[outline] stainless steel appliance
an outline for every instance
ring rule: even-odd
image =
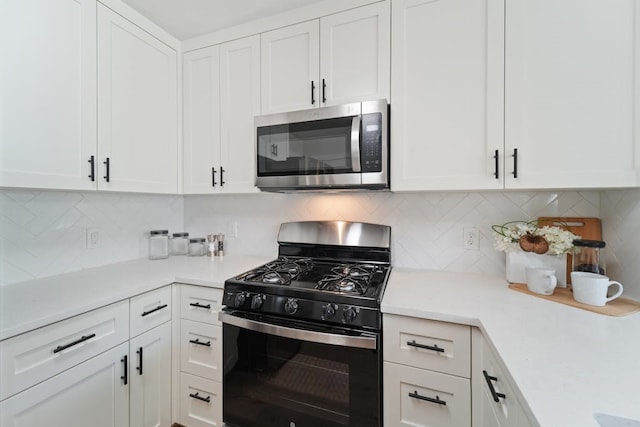
[[[226,281],[224,287],[223,309],[219,317],[223,323],[224,363],[223,396],[223,420],[226,425],[237,427],[273,427],[280,426],[303,427],[374,427],[382,425],[382,371],[380,302],[390,273],[390,227],[381,225],[336,221],[324,222],[295,222],[282,224],[278,235],[279,255],[277,259]]]
[[[373,101],[255,117],[257,151],[256,186],[265,191],[369,189],[389,189],[389,183],[389,108],[386,100]]]

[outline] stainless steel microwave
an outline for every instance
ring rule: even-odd
[[[389,108],[386,99],[351,104],[260,116],[255,117],[255,135],[257,146],[256,186],[265,191],[369,189],[389,189]]]

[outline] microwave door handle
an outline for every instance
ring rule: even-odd
[[[353,172],[361,172],[360,153],[360,132],[361,116],[355,116],[352,121],[351,134],[351,152],[352,168]]]

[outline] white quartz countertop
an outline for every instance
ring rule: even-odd
[[[43,326],[70,317],[176,282],[222,288],[225,280],[270,260],[251,256],[229,255],[221,258],[199,257],[172,257],[166,260],[156,260],[152,261],[145,259],[119,263],[41,279],[0,286],[0,340],[8,338]]]
[[[498,353],[516,386],[518,395],[526,412],[533,415],[542,427],[599,427],[593,415],[599,413],[640,421],[640,312],[623,317],[610,317],[538,298],[509,289],[504,278],[480,275],[403,269],[393,269],[382,303],[382,312],[478,326]]]
[[[533,297],[509,289],[504,278],[481,275],[393,268],[382,303],[382,312],[477,326],[496,350],[516,387],[516,391],[525,411],[544,427],[598,427],[592,414],[599,413],[640,420],[640,312],[624,317],[609,317]],[[176,257],[165,260],[139,260],[120,263],[42,279],[0,286],[0,341],[66,318],[176,282],[221,288],[225,280],[270,260],[261,257],[228,255],[223,258],[193,257]]]

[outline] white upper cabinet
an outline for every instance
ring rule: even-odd
[[[0,77],[0,186],[87,190],[96,188],[96,182],[90,180],[91,167],[89,161],[96,153],[96,0],[2,0],[0,4],[0,50],[2,54]]]
[[[320,99],[325,106],[379,99],[390,99],[390,2],[386,1],[320,18]]]
[[[262,112],[267,113],[299,110],[318,106],[319,38],[319,20],[314,20],[261,34],[262,104]]]
[[[390,73],[390,2],[380,2],[374,4],[345,11],[314,20],[266,32],[261,35],[262,69],[262,114],[289,111],[385,98],[389,99]]]
[[[183,57],[184,99],[184,176],[183,185],[185,194],[230,193],[256,192],[253,119],[260,111],[260,38],[256,35],[185,53]]]
[[[494,158],[495,150],[503,151],[503,82],[504,0],[393,0],[392,75],[391,154],[392,191],[491,189],[502,188],[501,167]]]
[[[218,45],[186,53],[183,56],[184,131],[183,140],[184,148],[183,185],[185,194],[202,194],[211,193],[219,189],[220,155],[220,140],[219,49]]]
[[[637,28],[640,5],[637,0],[598,1],[594,0],[509,0],[506,13],[505,122],[506,175],[504,184],[509,188],[564,188],[633,186],[638,184],[638,137],[634,125],[638,123],[639,89],[637,85],[639,52]],[[513,178],[513,152],[517,148],[517,178]]]
[[[255,184],[255,166],[256,158],[255,153],[254,116],[260,115],[260,35],[255,35],[220,45],[220,135],[221,151],[220,184],[222,191],[235,193],[252,192],[257,191]]]
[[[103,190],[162,193],[178,193],[177,169],[178,155],[177,62],[175,50],[108,8],[98,4],[98,114],[99,188]]]

